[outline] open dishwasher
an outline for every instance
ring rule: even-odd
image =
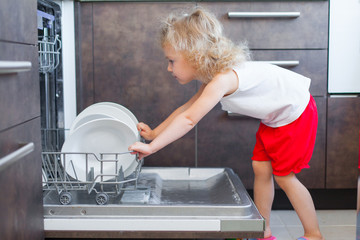
[[[63,130],[44,130],[43,135],[48,136],[56,144],[44,144],[44,148],[51,147],[52,151],[42,153],[43,175],[44,228],[46,238],[182,238],[245,238],[262,237],[265,223],[238,177],[231,169],[221,168],[143,167],[143,160],[137,159],[135,171],[125,178],[121,167],[114,167],[114,174],[103,174],[102,169],[106,168],[106,163],[115,166],[121,161],[121,155],[131,153],[103,154],[98,160],[100,172],[94,174],[94,168],[86,169],[86,181],[81,181],[76,177],[82,173],[74,171],[73,175],[68,173],[72,163],[71,157],[83,154],[85,162],[93,153],[67,153],[53,151],[62,146],[62,138],[55,136],[60,132],[63,136]]]
[[[42,108],[42,147],[44,222],[45,238],[155,238],[172,239],[237,238],[263,237],[265,223],[238,177],[230,168],[195,168],[143,167],[143,160],[136,159],[133,173],[125,174],[121,167],[121,158],[131,153],[128,152],[95,154],[91,152],[61,152],[62,146],[68,133],[64,128],[64,105],[62,71],[62,52],[60,20],[61,10],[59,6],[51,1],[38,0],[39,63],[40,69]],[[73,164],[80,155],[85,167],[81,173]],[[97,162],[96,170],[87,163],[90,157]],[[115,170],[111,173],[102,170],[109,169],[108,165]]]

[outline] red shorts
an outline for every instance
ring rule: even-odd
[[[287,125],[281,127],[273,128],[260,123],[258,131],[256,134],[256,143],[254,148],[252,160],[257,161],[271,161],[274,175],[285,176],[291,173],[291,172],[298,173],[304,168],[309,168],[308,164],[312,155],[315,143],[318,120],[316,104],[312,96],[310,96],[310,100],[307,107],[299,118],[293,122]]]

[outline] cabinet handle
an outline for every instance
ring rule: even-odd
[[[240,117],[244,116],[244,115],[231,112],[232,111],[227,111],[227,115],[230,117]]]
[[[10,165],[18,161],[18,160],[32,152],[34,149],[34,143],[32,142],[29,143],[23,146],[17,150],[11,153],[0,159],[0,172],[6,168]]]
[[[300,12],[228,12],[228,17],[231,18],[296,18],[300,16]]]
[[[0,61],[0,74],[18,73],[19,72],[27,71],[31,70],[32,64],[31,62],[27,61]]]
[[[248,118],[252,118],[252,117],[245,115],[237,113],[231,112],[232,111],[227,111],[228,118],[229,117],[233,117],[246,119]]]
[[[330,93],[329,98],[360,98],[360,95],[355,94],[351,94],[342,93],[338,94],[331,94]]]
[[[294,67],[299,65],[301,63],[297,60],[293,60],[289,61],[255,61],[258,62],[267,63],[276,65],[282,67]]]

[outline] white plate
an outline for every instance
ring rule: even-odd
[[[87,121],[83,118],[89,118],[96,119],[96,116],[103,115],[111,117],[125,123],[126,124],[130,127],[137,137],[139,141],[140,137],[136,124],[132,119],[125,111],[121,110],[117,107],[106,104],[98,104],[100,103],[91,105],[85,109],[77,116],[72,125],[70,128],[70,134],[71,134],[79,127]],[[88,116],[90,116],[91,115],[97,115],[93,118]]]
[[[139,123],[137,119],[133,113],[127,108],[119,104],[112,102],[98,102],[100,103],[96,103],[92,105],[106,105],[115,107],[123,111],[132,119],[136,126]]]
[[[69,134],[73,134],[74,131],[80,126],[90,121],[103,118],[112,118],[114,117],[104,114],[100,114],[94,113],[96,114],[84,115],[76,119],[75,120],[70,128],[69,133]]]
[[[93,105],[107,105],[116,107],[121,110],[125,112],[133,121],[135,124],[136,127],[138,123],[139,123],[137,119],[133,113],[127,108],[119,104],[111,102],[100,102]]]
[[[61,151],[65,153],[71,153],[66,155],[65,159],[62,159],[62,163],[65,164],[65,170],[71,177],[76,178],[81,181],[86,181],[86,176],[92,166],[94,169],[94,174],[95,178],[100,173],[101,163],[98,159],[100,159],[100,153],[117,153],[128,152],[128,147],[137,140],[137,137],[133,131],[124,123],[114,119],[107,118],[103,119],[98,119],[87,122],[77,128],[66,140]],[[136,156],[129,153],[117,156],[119,160],[117,166],[115,160],[115,155],[103,157],[103,159],[108,161],[103,161],[103,174],[108,174],[117,175],[121,165],[124,172],[124,176],[126,177],[135,171],[137,165]],[[88,165],[86,168],[86,158],[85,154],[74,154],[77,153],[93,153],[96,155],[88,154]],[[113,176],[108,176],[103,178],[103,181],[115,178]],[[101,181],[101,179],[97,177],[96,182]],[[72,167],[71,162],[72,162],[74,167]]]

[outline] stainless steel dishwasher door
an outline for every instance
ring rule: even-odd
[[[46,237],[78,237],[117,238],[192,238],[216,237],[227,238],[233,237],[238,238],[263,237],[265,221],[261,216],[246,191],[239,178],[230,168],[148,168],[144,167],[141,171],[136,188],[131,187],[127,188],[118,195],[110,198],[107,205],[97,205],[94,200],[92,194],[78,191],[74,192],[74,202],[70,205],[59,205],[56,191],[44,192],[44,220]]]

